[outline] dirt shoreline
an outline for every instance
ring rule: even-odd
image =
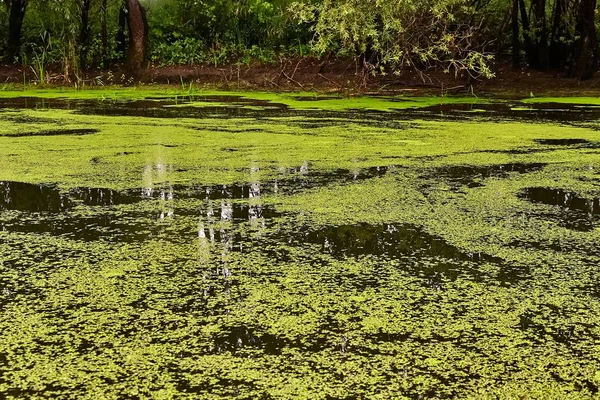
[[[600,96],[600,73],[590,80],[584,81],[564,77],[560,71],[541,72],[525,68],[514,69],[508,64],[499,64],[494,68],[496,77],[491,79],[472,79],[464,74],[457,76],[439,71],[428,72],[426,76],[413,71],[407,71],[401,75],[375,76],[363,73],[354,60],[341,60],[291,59],[276,65],[238,65],[234,64],[221,66],[199,65],[163,67],[151,66],[141,75],[140,82],[149,85],[171,85],[181,87],[208,87],[226,90],[309,91],[318,92],[336,92],[350,94],[410,94],[414,95],[455,94],[493,95],[497,97],[524,97],[548,95],[559,96]],[[132,85],[134,81],[125,75],[121,66],[117,66],[110,70],[91,70],[84,72],[78,86]],[[5,65],[0,67],[0,80],[4,85],[29,83],[36,84],[36,74],[29,67]],[[74,79],[67,81],[58,69],[48,68],[48,86],[75,86]]]

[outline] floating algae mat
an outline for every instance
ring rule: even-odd
[[[107,91],[0,93],[0,398],[106,399],[289,398],[322,399],[389,398],[495,398],[584,399],[597,397],[600,386],[600,111],[591,99],[546,99],[540,102],[420,98],[344,98],[311,94],[209,93],[181,96],[169,92]]]

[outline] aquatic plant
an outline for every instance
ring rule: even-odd
[[[0,92],[0,326],[0,397],[63,398],[196,398],[200,397],[271,398],[594,398],[600,384],[598,278],[600,220],[595,208],[600,196],[596,109],[564,105],[568,112],[544,105],[481,101],[473,106],[449,98],[442,109],[435,99],[343,99],[298,95],[203,93],[177,99],[137,90],[123,91],[36,92],[37,98],[19,98],[15,93]],[[93,100],[100,93],[110,100]]]

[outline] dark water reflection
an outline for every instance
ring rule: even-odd
[[[589,231],[593,230],[597,227],[600,220],[600,198],[585,198],[580,196],[576,193],[566,190],[540,187],[526,188],[520,194],[521,197],[535,203],[550,205],[559,207],[560,211],[559,218],[562,225],[570,229],[582,231]]]
[[[74,199],[79,200],[84,204],[90,206],[109,206],[125,204],[131,204],[141,200],[141,198],[117,191],[104,188],[77,188],[69,191],[68,196]]]
[[[442,258],[459,261],[490,262],[501,262],[501,259],[478,253],[472,254],[467,254],[438,237],[433,236],[414,226],[394,224],[373,225],[365,224],[352,225],[331,226],[316,230],[308,230],[298,233],[297,240],[302,243],[313,243],[321,245],[322,251],[340,257],[357,257],[365,255],[383,255],[392,259],[405,255],[431,255]]]
[[[510,164],[474,165],[457,165],[438,168],[428,173],[425,177],[432,177],[437,180],[441,178],[454,188],[463,186],[473,188],[485,186],[483,180],[490,178],[508,178],[511,173],[524,174],[542,170],[548,164],[542,163],[508,163]]]
[[[209,200],[230,199],[235,200],[256,198],[266,194],[294,194],[300,191],[336,183],[348,183],[382,176],[396,167],[375,167],[353,171],[342,169],[330,171],[311,171],[307,163],[299,168],[279,168],[280,179],[259,183],[201,186],[189,185],[163,185],[123,191],[118,191],[106,188],[77,188],[62,192],[54,184],[33,184],[9,181],[0,181],[0,209],[36,212],[57,212],[69,210],[78,204],[104,207],[131,204],[150,199],[174,200],[175,194],[178,199],[196,199]]]
[[[281,249],[271,252],[278,247],[277,243],[301,247],[307,244],[319,245],[321,253],[337,258],[373,256],[391,259],[402,257],[434,257],[437,266],[428,272],[430,280],[438,274],[455,279],[464,262],[476,263],[485,262],[501,264],[501,259],[481,254],[467,254],[437,237],[429,235],[416,227],[396,224],[374,225],[365,224],[322,227],[315,231],[311,226],[291,227],[269,230],[281,215],[273,206],[263,204],[262,196],[295,193],[312,188],[334,184],[344,184],[385,175],[394,171],[394,167],[383,168],[377,167],[357,170],[313,171],[306,164],[297,168],[280,170],[281,179],[243,184],[202,186],[160,185],[122,192],[103,188],[77,188],[62,192],[53,185],[38,185],[4,181],[0,185],[0,211],[20,213],[4,215],[0,223],[0,230],[54,235],[84,241],[140,242],[156,238],[185,242],[196,236],[200,243],[221,251],[221,273],[228,275],[227,257],[232,252],[244,252],[248,249],[262,248],[276,258],[289,259]],[[494,171],[518,170],[524,172],[532,168],[501,166]],[[190,218],[196,220],[196,228],[182,221]],[[501,280],[512,281],[517,278],[509,273]],[[462,172],[481,174],[479,170]],[[431,285],[440,288],[440,284],[432,281]],[[126,206],[140,203],[133,209]],[[239,229],[242,223],[248,228]],[[80,207],[92,207],[89,211]]]
[[[0,112],[4,109],[69,109],[83,114],[113,116],[129,116],[159,118],[249,118],[257,119],[274,118],[292,118],[282,122],[306,128],[310,128],[343,124],[350,122],[370,126],[380,126],[400,129],[404,126],[397,121],[408,121],[416,118],[465,120],[482,119],[493,121],[512,120],[542,122],[557,122],[577,125],[600,120],[600,108],[577,104],[540,103],[526,104],[515,101],[484,103],[441,104],[430,106],[387,111],[361,110],[332,111],[313,109],[295,109],[277,102],[234,96],[191,95],[179,97],[159,97],[125,101],[121,100],[51,99],[28,97],[0,99]],[[72,134],[86,134],[94,132],[80,129]],[[308,96],[294,99],[308,101],[316,98]],[[47,134],[69,134],[58,130]],[[298,121],[294,121],[293,117],[303,117]],[[194,105],[194,103],[206,103],[201,106]],[[399,101],[391,97],[389,101]],[[332,99],[328,97],[315,100]]]
[[[60,192],[54,187],[50,185],[37,185],[18,182],[0,182],[0,209],[14,210],[36,212],[44,211],[57,212],[70,208],[72,204],[66,197],[62,196]]]
[[[71,128],[69,129],[64,129],[46,130],[33,133],[34,132],[27,132],[13,133],[6,135],[0,134],[0,137],[4,136],[5,137],[15,138],[22,137],[32,137],[55,136],[78,136],[89,135],[97,133],[100,131],[99,129]]]
[[[271,223],[282,215],[272,207],[263,204],[262,197],[267,195],[294,194],[304,190],[336,184],[345,184],[386,175],[395,171],[396,167],[376,167],[355,170],[313,171],[306,163],[296,168],[283,168],[279,170],[280,178],[268,181],[228,185],[194,186],[160,184],[156,186],[149,180],[147,187],[121,192],[105,188],[77,188],[61,192],[56,186],[44,184],[39,185],[11,182],[0,182],[0,210],[24,212],[16,215],[6,215],[0,223],[1,230],[52,234],[85,241],[102,240],[134,242],[158,237],[168,224],[171,237],[190,238],[189,227],[181,228],[169,222],[176,218],[194,218],[197,222],[196,236],[209,245],[220,245],[224,252],[239,251],[244,240],[237,226],[244,223],[260,236],[264,235]],[[416,227],[392,224],[374,226],[364,224],[325,227],[314,230],[309,226],[284,229],[266,239],[301,245],[308,243],[320,245],[323,253],[336,257],[356,257],[367,255],[389,258],[425,255],[457,261],[502,263],[500,259],[479,254],[465,254],[442,239],[427,234]],[[543,168],[545,164],[508,164],[477,167],[469,166],[448,167],[435,172],[436,176],[470,187],[482,185],[481,180],[490,177],[506,177],[510,173],[528,173]],[[135,209],[121,207],[139,203]],[[84,211],[79,207],[92,207],[91,212]],[[442,265],[441,270],[456,269]]]
[[[590,147],[597,144],[585,139],[537,139],[533,141],[541,145],[556,146],[573,146],[580,145],[584,147]]]
[[[106,188],[78,188],[62,191],[52,184],[34,184],[6,181],[0,183],[0,210],[22,212],[15,215],[7,214],[0,223],[0,229],[21,232],[46,233],[84,240],[139,241],[154,237],[162,228],[156,224],[166,222],[176,217],[201,217],[198,235],[219,241],[230,234],[221,228],[215,230],[214,225],[224,222],[237,223],[249,222],[251,226],[264,225],[264,221],[279,216],[273,208],[262,205],[261,196],[298,193],[300,191],[333,183],[346,183],[385,175],[389,168],[373,168],[353,171],[339,170],[329,172],[311,171],[307,163],[297,168],[283,168],[278,171],[281,178],[270,181],[227,185],[193,186],[161,184],[155,186],[150,179],[146,187],[124,191],[118,191]],[[162,171],[169,166],[160,165],[155,168],[150,165],[144,173],[150,177],[153,170]],[[139,211],[120,207],[140,203]],[[179,204],[180,200],[195,200],[192,206]],[[89,212],[80,207],[93,207]],[[201,201],[202,206],[197,206],[197,201]]]

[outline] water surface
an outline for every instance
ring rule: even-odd
[[[600,169],[597,125],[600,109],[579,104],[477,101],[415,106],[414,100],[380,99],[371,107],[345,107],[343,98],[298,95],[283,103],[260,96],[227,94],[147,98],[143,100],[21,97],[0,98],[0,348],[0,398],[400,398],[593,398],[600,384],[600,276],[599,225]]]

